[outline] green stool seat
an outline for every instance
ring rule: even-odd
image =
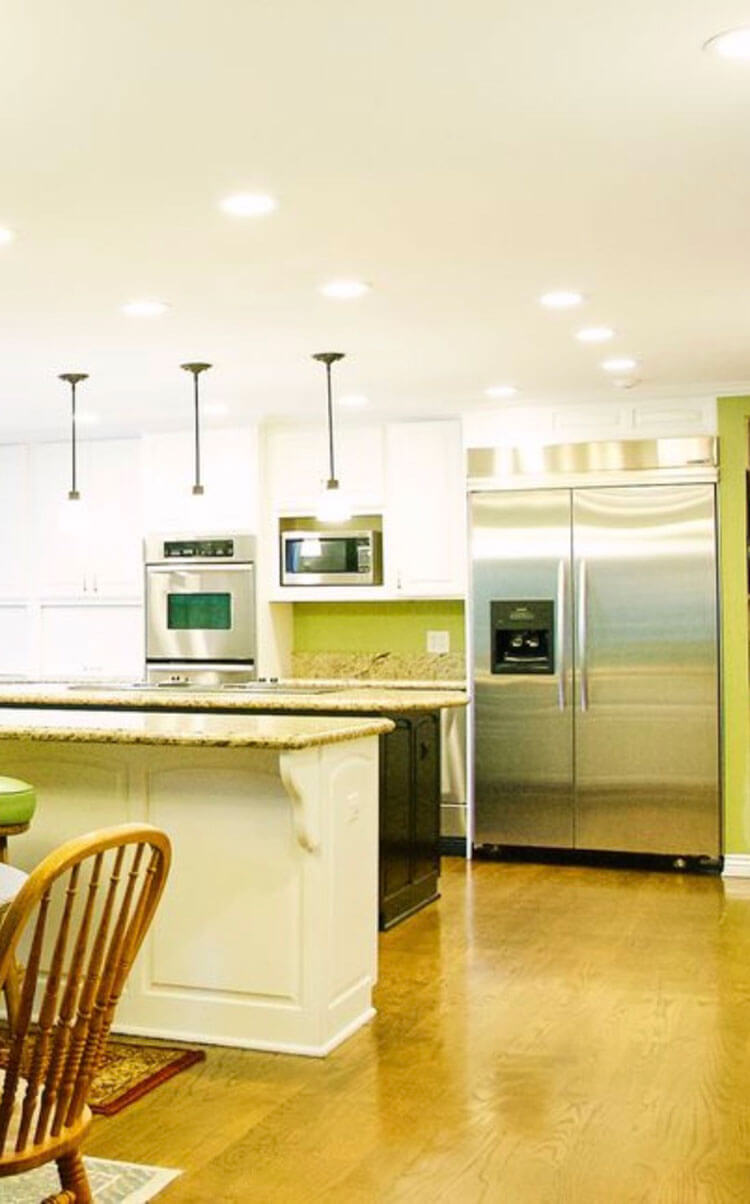
[[[36,794],[34,788],[28,783],[20,779],[0,775],[0,828],[22,825],[28,826],[36,808]]]

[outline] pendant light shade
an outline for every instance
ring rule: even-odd
[[[204,488],[201,482],[200,467],[200,430],[199,407],[199,375],[213,365],[200,362],[191,362],[180,365],[182,369],[192,373],[194,382],[194,444],[195,466],[194,483],[192,489],[193,495],[199,496],[204,494]]]
[[[325,364],[327,387],[327,410],[329,457],[329,476],[316,508],[316,517],[321,521],[335,523],[347,521],[351,516],[351,506],[340,488],[339,482],[335,474],[335,466],[331,374],[331,365],[344,358],[344,353],[336,352],[315,353],[312,358]]]
[[[68,493],[68,500],[80,500],[80,495],[77,485],[77,456],[76,433],[76,385],[89,377],[87,373],[61,373],[58,378],[70,384],[71,388],[71,487]]]

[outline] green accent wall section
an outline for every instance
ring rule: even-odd
[[[748,738],[750,734],[750,693],[748,681],[748,585],[747,562],[746,476],[748,454],[748,420],[750,416],[750,397],[718,398],[718,428],[720,445],[719,521],[720,525],[720,574],[722,609],[721,637],[722,641],[724,819],[724,853],[743,854],[750,852],[750,806]]]
[[[294,603],[294,651],[308,653],[320,652],[365,653],[386,651],[397,654],[426,653],[426,634],[428,630],[448,630],[450,637],[450,649],[452,653],[464,651],[464,607],[462,601],[421,600],[417,601],[390,602]]]

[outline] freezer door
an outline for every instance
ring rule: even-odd
[[[719,751],[715,494],[713,484],[583,488],[573,494],[575,700],[576,704],[575,845],[581,849],[718,857],[720,849]]]
[[[473,494],[471,512],[473,658],[474,662],[474,844],[570,847],[573,839],[571,617],[571,498],[568,490]]]

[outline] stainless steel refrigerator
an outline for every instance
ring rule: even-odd
[[[474,677],[474,846],[533,846],[716,859],[720,853],[719,704],[715,486],[710,482],[481,492],[471,495],[472,605]]]

